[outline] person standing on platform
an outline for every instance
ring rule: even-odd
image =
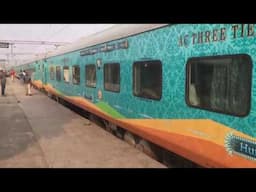
[[[31,78],[27,71],[26,70],[24,80],[26,91],[26,95],[29,96],[27,95],[32,96],[31,89]]]
[[[12,69],[10,73],[12,81],[13,83],[14,81],[15,75],[15,71]]]
[[[4,70],[1,70],[0,73],[1,89],[1,95],[4,96],[5,96],[6,81],[6,74]]]

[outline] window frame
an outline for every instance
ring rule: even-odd
[[[61,66],[56,66],[56,70],[55,68],[56,72],[56,81],[61,82],[61,70]],[[58,80],[57,75],[57,68],[59,68],[60,70],[59,69],[60,74],[60,78]]]
[[[111,92],[120,93],[121,89],[121,67],[120,63],[116,62],[113,62],[109,63],[104,63],[103,70],[103,78],[104,90],[107,91]],[[105,82],[105,66],[108,65],[113,65],[116,64],[114,65],[118,64],[119,68],[119,88],[118,90],[114,90],[106,89]]]
[[[80,65],[76,64],[78,65],[73,65],[72,68],[72,84],[75,85],[80,85],[81,81],[81,69]],[[79,82],[75,83],[74,80],[74,76],[73,71],[75,67],[79,67]]]
[[[229,115],[237,117],[244,117],[248,116],[251,110],[251,99],[252,81],[253,65],[251,56],[247,54],[228,54],[230,55],[226,55],[208,56],[194,57],[188,58],[186,63],[186,67],[185,88],[185,100],[186,104],[190,107],[208,111],[211,112],[216,112],[216,113]],[[240,56],[244,57],[248,60],[248,64],[250,69],[249,79],[250,83],[248,91],[249,91],[248,96],[248,106],[249,106],[247,110],[244,114],[239,113],[235,113],[227,112],[223,110],[219,110],[215,109],[202,107],[200,106],[196,106],[191,104],[189,98],[189,87],[191,76],[190,72],[191,66],[191,64],[195,62],[195,61],[199,61],[202,59],[215,59],[224,58],[222,59],[228,58],[235,59],[235,57],[240,57]]]
[[[161,60],[146,60],[144,61],[137,61],[133,62],[132,75],[132,79],[133,83],[132,81],[133,96],[144,99],[151,100],[160,101],[162,99],[163,91],[163,65]],[[140,63],[142,64],[146,62],[159,62],[161,67],[161,77],[160,79],[161,83],[160,81],[161,85],[161,93],[159,98],[155,98],[145,97],[135,94],[135,64]]]
[[[55,67],[54,66],[50,66],[50,80],[55,80],[56,75],[55,75]],[[54,72],[52,73],[52,72]],[[53,69],[53,70],[52,70]],[[53,74],[53,75],[52,75]]]
[[[85,65],[85,86],[88,87],[92,88],[96,88],[97,82],[97,69],[95,64],[87,64],[89,65]],[[87,67],[89,67],[90,66],[94,66],[95,70],[95,86],[88,85],[87,82]]]
[[[69,84],[70,84],[71,80],[70,82],[70,66],[66,65],[62,67],[63,73],[63,82]],[[64,68],[67,69],[68,67],[68,70],[69,74],[68,72],[69,78],[68,76],[69,80],[68,78],[69,81],[66,81],[64,78]]]

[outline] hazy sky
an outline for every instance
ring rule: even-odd
[[[61,42],[73,42],[77,40],[82,37],[101,31],[110,27],[114,26],[114,24],[0,24],[0,40],[12,40],[35,41]],[[10,65],[14,64],[18,64],[23,61],[30,58],[35,57],[30,53],[41,53],[56,49],[56,47],[52,45],[43,45],[15,44],[13,47],[14,56],[11,58],[10,54],[11,52],[11,48],[0,48],[0,59],[8,59],[7,53],[8,55],[9,53]]]

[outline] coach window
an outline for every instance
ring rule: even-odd
[[[56,68],[56,79],[57,81],[61,81],[61,68],[62,67],[58,66]]]
[[[73,84],[80,84],[80,67],[77,65],[76,65],[72,67],[72,80]]]
[[[209,57],[193,58],[189,59],[187,63],[187,73],[186,100],[188,105],[212,111],[229,114],[236,116],[246,116],[250,110],[251,88],[252,64],[251,56],[243,54],[238,55],[234,55],[218,56]]]
[[[50,69],[50,79],[53,80],[54,80],[54,75],[55,77],[54,71],[54,67],[51,66]]]
[[[64,66],[63,69],[63,78],[64,82],[69,83],[69,66]]]
[[[162,65],[161,61],[157,60],[152,60],[150,61],[142,61],[134,62],[133,67],[133,93],[135,96],[150,99],[156,100],[160,100],[162,95]]]
[[[87,65],[85,66],[86,76],[86,86],[89,87],[94,87],[95,89],[96,85],[96,66],[93,64],[89,64],[91,65]]]
[[[107,63],[109,64],[104,64],[104,89],[108,91],[116,92],[120,92],[120,64],[118,63]]]

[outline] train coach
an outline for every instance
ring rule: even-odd
[[[133,25],[118,25],[107,30],[82,39],[78,42],[22,66],[22,69],[33,71],[33,85],[42,88],[50,94],[69,102],[100,118],[111,131],[124,137],[129,137],[135,145],[151,149],[156,146],[165,151],[176,154],[203,167],[256,167],[256,127],[256,86],[254,82],[255,77],[256,47],[255,24],[177,24],[173,25],[157,24],[143,24]],[[165,155],[157,155],[165,161]]]

